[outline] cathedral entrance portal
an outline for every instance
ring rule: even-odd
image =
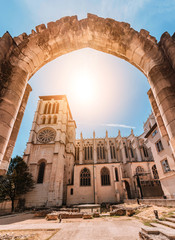
[[[87,19],[78,20],[76,16],[62,18],[55,22],[48,23],[47,27],[43,24],[40,25],[28,35],[25,33],[13,38],[7,31],[0,39],[0,83],[1,81],[0,93],[0,174],[5,173],[8,168],[9,163],[18,133],[30,91],[29,85],[27,83],[32,76],[45,64],[64,54],[83,48],[92,48],[118,57],[124,59],[139,69],[147,78],[151,88],[149,96],[154,113],[162,136],[166,136],[171,145],[172,149],[175,152],[175,60],[174,56],[175,52],[175,45],[174,36],[171,37],[167,32],[163,34],[159,43],[148,31],[141,29],[140,32],[135,31],[128,23],[120,22],[107,18],[105,19],[89,13]]]
[[[131,195],[130,186],[128,182],[128,181],[125,180],[125,186],[127,193],[128,199],[131,199]]]

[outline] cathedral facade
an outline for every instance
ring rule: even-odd
[[[116,137],[112,138],[108,137],[108,131],[104,138],[96,138],[93,131],[93,138],[88,139],[84,139],[82,133],[79,139],[76,140],[76,124],[72,117],[68,102],[65,95],[57,96],[42,96],[38,102],[37,110],[36,110],[28,143],[24,155],[24,160],[27,163],[36,183],[35,189],[25,195],[26,206],[53,206],[70,205],[88,203],[101,203],[105,202],[112,203],[117,203],[129,198],[162,196],[163,195],[155,163],[152,155],[151,148],[145,144],[144,134],[138,137],[134,135],[133,130],[131,130],[131,134],[127,137],[122,137],[120,131]]]

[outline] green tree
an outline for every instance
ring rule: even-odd
[[[11,200],[12,205],[11,206],[11,210],[13,213],[14,209],[14,202],[17,198],[26,193],[30,191],[34,188],[35,183],[32,177],[32,174],[30,173],[27,165],[20,156],[16,156],[15,158],[12,158],[6,175],[2,176],[0,176],[0,202],[4,201]]]

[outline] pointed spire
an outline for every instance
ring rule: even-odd
[[[83,139],[83,135],[81,131],[80,135],[81,141]]]
[[[131,135],[134,135],[133,129],[131,127]]]
[[[121,136],[121,133],[119,129],[118,132],[118,136]]]
[[[93,131],[93,137],[95,140],[95,131]]]
[[[108,131],[106,129],[106,138],[108,138]]]

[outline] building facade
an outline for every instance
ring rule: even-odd
[[[52,96],[40,97],[35,114],[29,139],[24,155],[24,159],[28,165],[36,183],[36,187],[33,191],[26,195],[26,202],[28,206],[33,206],[46,205],[50,206],[55,205],[61,205],[66,202],[66,195],[67,197],[66,187],[72,177],[74,163],[75,143],[75,133],[76,125],[74,120],[73,120],[66,96]]]
[[[157,169],[159,175],[158,177],[161,183],[162,188],[165,196],[169,199],[175,198],[175,160],[169,141],[166,137],[161,136],[161,134],[158,127],[156,122],[153,113],[152,113],[147,120],[144,125],[144,133],[145,143],[149,149],[150,148],[151,148],[153,156]]]
[[[68,102],[65,95],[59,96],[46,96],[40,97],[34,119],[28,143],[24,155],[24,159],[28,165],[36,183],[35,189],[25,195],[26,202],[26,206],[41,206],[70,205],[88,203],[101,203],[106,202],[113,203],[120,202],[124,199],[142,197],[150,197],[154,196],[159,197],[163,195],[158,177],[158,173],[153,158],[150,145],[145,143],[145,133],[138,137],[134,135],[133,130],[131,130],[131,134],[127,137],[122,137],[120,131],[115,138],[109,138],[107,130],[105,138],[95,138],[95,131],[92,138],[88,139],[84,139],[82,133],[80,139],[76,139],[76,124],[72,117]]]

